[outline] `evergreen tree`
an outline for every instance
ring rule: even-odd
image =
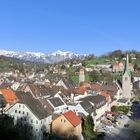
[[[88,115],[86,118],[85,122],[84,123],[84,130],[86,138],[86,140],[91,140],[93,138],[93,134],[94,132],[93,131],[94,127],[93,120],[91,115]]]

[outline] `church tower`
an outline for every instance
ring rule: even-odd
[[[131,85],[132,87],[131,82],[131,73],[129,67],[129,60],[128,53],[126,59],[125,63],[124,70],[122,78],[122,83],[123,97],[129,99],[131,98],[131,87],[132,89]]]
[[[84,68],[80,68],[79,73],[79,85],[80,83],[85,81],[85,75]]]

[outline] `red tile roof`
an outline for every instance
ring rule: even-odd
[[[81,119],[77,116],[76,115],[74,112],[70,111],[66,112],[63,114],[66,119],[75,127],[79,125],[81,123]]]
[[[90,87],[90,86],[89,82],[85,81],[83,83],[82,81],[82,86],[85,87]]]
[[[87,89],[85,87],[81,86],[75,89],[75,90],[77,94],[84,94]]]
[[[105,97],[108,102],[110,98],[110,96],[107,92],[103,91],[102,91],[100,95],[104,96]]]
[[[10,89],[0,89],[0,91],[3,95],[7,103],[11,104],[12,103],[16,103],[14,102],[18,101],[18,99],[14,92]]]
[[[102,86],[98,83],[93,83],[91,86],[91,88],[95,91],[100,91],[101,87]]]

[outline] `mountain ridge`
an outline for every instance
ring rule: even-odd
[[[0,50],[0,55],[2,55],[8,57],[16,58],[22,60],[34,62],[39,62],[48,63],[53,64],[51,63],[56,63],[66,60],[75,58],[79,58],[81,55],[73,53],[74,52],[66,51],[61,51],[59,50],[55,52],[50,53],[34,52],[26,52],[14,51]]]

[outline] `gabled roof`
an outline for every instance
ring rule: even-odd
[[[105,97],[104,97],[100,95],[97,95],[93,96],[88,96],[84,98],[80,99],[80,101],[86,102],[90,102],[94,104],[95,108],[99,109],[101,107],[106,104],[106,100]]]
[[[0,91],[2,94],[6,102],[10,104],[15,103],[17,100],[18,102],[18,98],[15,94],[14,91],[13,91],[10,89],[0,89]]]
[[[76,115],[74,112],[70,111],[67,112],[62,115],[75,127],[77,126],[81,123],[81,119],[77,116]]]
[[[50,104],[47,99],[48,98],[42,98],[44,99],[41,98],[39,99],[38,99],[43,107],[47,110],[49,114],[52,114],[54,111],[54,109]]]
[[[118,90],[118,87],[116,83],[106,83],[102,85],[101,88],[102,91],[107,91],[110,96],[113,97],[115,96]]]
[[[58,107],[62,105],[64,105],[64,104],[59,97],[55,97],[48,99],[54,107]]]
[[[44,86],[46,85],[33,84],[29,84],[29,86],[32,92],[32,95],[33,93],[35,97],[49,96],[52,96],[53,94],[53,90],[49,87]]]
[[[62,80],[68,89],[72,89],[76,87],[75,83],[69,78],[65,77],[62,79]]]
[[[90,114],[96,110],[95,107],[96,106],[94,106],[88,101],[84,101],[80,103],[80,104],[84,110]]]
[[[43,107],[43,106],[38,99],[34,99],[31,95],[30,93],[26,92],[27,93],[21,92],[17,92],[16,94],[20,100],[19,102],[24,104],[30,109],[32,113],[36,115],[40,120],[45,118],[49,116],[50,115],[47,110],[47,109]]]

